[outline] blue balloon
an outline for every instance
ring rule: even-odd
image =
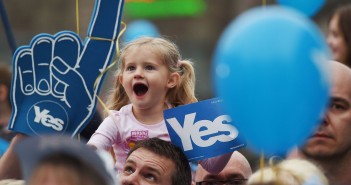
[[[312,16],[316,14],[321,8],[325,3],[325,0],[277,0],[280,5],[287,6],[295,9],[300,11],[306,15],[308,16]]]
[[[263,151],[267,154],[283,155],[291,148],[302,143],[309,135],[318,123],[327,106],[328,102],[330,83],[325,69],[330,56],[330,52],[322,34],[312,21],[294,10],[275,6],[261,8],[256,8],[246,12],[228,26],[219,40],[215,53],[214,59],[213,74],[217,95],[224,99],[224,105],[241,133],[245,136],[249,147],[259,152]]]
[[[138,21],[134,21],[128,24],[127,23],[127,28],[123,36],[123,41],[125,42],[129,42],[139,37],[144,36],[155,37],[159,37],[159,32],[157,28],[152,22],[144,20],[136,20]]]

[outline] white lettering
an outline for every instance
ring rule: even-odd
[[[182,127],[177,119],[173,118],[167,119],[168,122],[180,138],[185,152],[193,149],[192,140],[198,147],[206,147],[210,146],[214,144],[218,141],[223,142],[228,142],[234,140],[238,135],[238,130],[234,126],[230,124],[231,120],[229,116],[225,115],[218,116],[213,122],[209,120],[200,120],[194,123],[196,115],[196,113],[186,114],[185,117],[183,127]]]
[[[223,115],[218,117],[212,122],[216,125],[215,127],[219,130],[217,131],[225,132],[229,132],[229,134],[228,135],[222,134],[217,136],[218,141],[224,142],[228,142],[233,140],[234,139],[238,136],[238,131],[233,125],[229,124],[223,124],[223,122],[231,123],[231,119],[229,116]]]
[[[216,137],[210,137],[206,140],[203,140],[202,137],[205,136],[217,133],[217,130],[212,122],[208,120],[203,120],[196,122],[193,126],[191,134],[191,138],[192,138],[194,143],[199,146],[202,147],[207,147],[212,145],[217,141]],[[207,129],[205,130],[200,131],[200,127],[201,128],[204,127]]]
[[[193,149],[190,136],[191,134],[192,127],[195,119],[196,113],[191,113],[193,114],[188,114],[186,115],[184,120],[184,124],[183,129],[180,125],[177,119],[175,118],[167,119],[167,120],[177,134],[181,137],[181,141],[184,149],[184,151],[191,150]]]
[[[34,122],[39,123],[40,120],[42,120],[42,118],[46,116],[49,112],[49,111],[45,109],[41,112],[40,109],[40,107],[36,106],[34,106],[35,114],[36,115],[34,121]]]
[[[50,127],[57,131],[62,131],[63,129],[64,122],[63,120],[58,118],[55,118],[47,113],[51,112],[45,109],[41,111],[40,112],[40,107],[36,106],[34,106],[35,113],[35,117],[34,122],[39,123],[41,122],[45,127]]]

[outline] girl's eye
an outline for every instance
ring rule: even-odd
[[[156,68],[152,67],[154,66],[148,65],[144,68],[147,70],[154,70]]]
[[[126,71],[130,71],[135,70],[135,67],[133,66],[127,66],[126,69]]]

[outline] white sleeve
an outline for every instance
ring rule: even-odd
[[[118,138],[120,138],[119,134],[119,130],[117,126],[118,119],[115,115],[111,115],[104,119],[104,120],[95,132],[91,137],[87,144],[95,146],[98,149],[109,150],[112,146],[113,144],[118,143]]]

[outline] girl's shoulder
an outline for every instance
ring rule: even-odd
[[[132,108],[131,104],[129,104],[124,106],[119,110],[109,110],[108,116],[104,119],[104,122],[110,123],[111,121],[117,123],[121,120],[123,120],[130,117],[130,114],[134,114],[132,112]]]
[[[127,104],[129,105],[126,105],[121,108],[119,109],[121,110],[110,110],[111,115],[116,116],[121,116],[126,115],[132,113],[132,104]]]

